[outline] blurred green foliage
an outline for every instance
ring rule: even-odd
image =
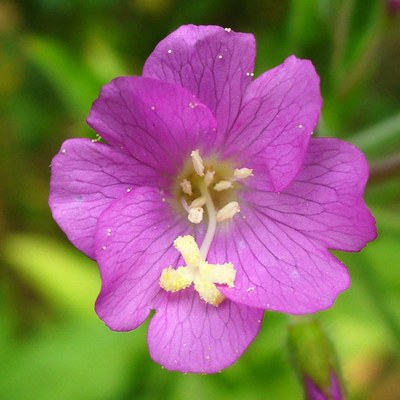
[[[242,358],[235,365],[219,374],[211,376],[184,375],[163,370],[149,359],[145,342],[146,326],[129,333],[112,333],[96,317],[93,306],[100,284],[96,266],[70,245],[52,219],[47,204],[50,160],[65,139],[74,136],[96,136],[85,124],[85,118],[102,85],[118,75],[139,74],[144,61],[159,40],[183,23],[216,24],[256,34],[258,52],[256,74],[276,65],[292,54],[311,59],[320,74],[324,101],[323,115],[317,135],[341,137],[356,144],[366,153],[371,165],[371,178],[365,196],[377,219],[379,238],[360,254],[337,254],[348,265],[352,278],[352,288],[340,296],[334,308],[318,315],[336,345],[351,399],[399,399],[400,384],[400,111],[400,16],[389,12],[383,0],[249,0],[245,2],[226,0],[89,0],[3,0],[0,4],[0,124],[1,135],[0,160],[0,247],[0,358],[0,397],[8,400],[33,399],[121,400],[136,399],[300,399],[302,391],[291,368],[287,347],[287,316],[267,313],[261,334]]]

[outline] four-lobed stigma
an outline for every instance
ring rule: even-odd
[[[176,292],[186,288],[194,284],[194,288],[199,294],[202,299],[209,304],[217,306],[224,300],[224,296],[217,288],[215,284],[225,284],[233,288],[236,272],[232,263],[216,264],[210,264],[205,261],[201,255],[199,247],[192,236],[188,235],[186,236],[179,236],[174,242],[174,246],[181,254],[186,263],[186,266],[181,266],[175,269],[170,266],[162,271],[160,279],[160,286],[165,290],[171,292]]]

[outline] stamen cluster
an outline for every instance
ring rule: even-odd
[[[242,168],[233,170],[232,176],[226,179],[221,179],[216,181],[216,171],[212,165],[207,167],[203,161],[198,149],[191,152],[191,157],[193,168],[195,172],[195,183],[198,186],[196,192],[200,192],[200,196],[193,199],[195,191],[192,182],[186,177],[179,183],[182,190],[181,204],[188,214],[188,220],[196,225],[203,221],[204,213],[204,206],[206,206],[206,198],[209,197],[214,204],[219,192],[226,191],[230,189],[234,189],[234,183],[253,175],[251,169],[247,168]],[[241,210],[237,201],[230,201],[217,210],[215,217],[218,223],[231,218]],[[214,215],[208,215],[208,218],[214,218]],[[188,203],[187,198],[192,200]]]
[[[219,193],[234,189],[235,182],[248,177],[252,175],[252,170],[247,168],[235,169],[228,178],[217,180],[217,173],[214,165],[206,166],[198,149],[191,152],[192,173],[182,179],[179,184],[181,191],[180,203],[188,214],[188,220],[194,224],[202,223],[205,212],[205,206],[208,219],[208,227],[202,244],[199,248],[193,236],[178,237],[174,242],[174,246],[182,255],[187,265],[175,269],[170,266],[163,270],[160,279],[160,285],[165,291],[174,292],[187,288],[193,283],[195,289],[203,300],[209,304],[217,306],[225,299],[215,284],[225,284],[233,288],[236,271],[232,263],[218,264],[208,264],[206,258],[217,228],[217,224],[232,218],[240,211],[239,203],[235,201],[221,201],[224,197]],[[217,200],[223,204],[217,211],[215,204]]]

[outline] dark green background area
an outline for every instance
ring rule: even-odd
[[[400,15],[388,11],[383,0],[249,0],[244,2],[228,0],[137,0],[123,1],[101,0],[43,0],[17,1],[3,0],[0,4],[0,316],[0,397],[9,400],[35,399],[39,400],[222,399],[247,399],[295,400],[302,398],[302,390],[292,369],[287,344],[288,316],[275,313],[267,313],[261,334],[236,364],[219,374],[208,376],[185,375],[166,371],[151,361],[147,351],[145,326],[129,333],[110,332],[95,315],[93,308],[100,284],[96,265],[82,255],[70,244],[52,219],[47,204],[50,161],[66,138],[96,136],[86,125],[85,118],[102,85],[117,76],[139,74],[146,58],[158,42],[182,23],[215,24],[255,34],[257,41],[256,75],[280,63],[291,54],[311,59],[321,77],[324,109],[316,135],[343,138],[359,146],[367,156],[372,170],[365,198],[377,219],[379,238],[359,254],[336,254],[348,265],[352,280],[352,288],[339,296],[334,308],[317,315],[336,347],[351,399],[396,400],[400,394]]]

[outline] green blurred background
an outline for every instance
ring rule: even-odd
[[[291,367],[287,346],[287,315],[267,313],[261,333],[243,357],[233,366],[219,374],[208,376],[184,375],[163,370],[149,359],[145,340],[146,326],[129,333],[111,333],[95,315],[93,305],[100,286],[96,265],[73,248],[51,218],[47,203],[50,162],[64,140],[74,136],[96,137],[85,124],[85,117],[101,86],[116,76],[139,74],[146,58],[158,42],[182,23],[214,24],[256,34],[258,52],[256,75],[280,63],[291,53],[312,60],[321,77],[324,108],[317,135],[344,138],[360,147],[370,160],[371,175],[366,194],[367,201],[377,219],[379,238],[359,254],[337,254],[349,266],[352,282],[351,289],[341,295],[332,309],[317,315],[336,346],[351,399],[400,399],[400,39],[400,13],[388,9],[384,0],[248,0],[244,2],[229,0],[86,0],[1,0],[0,5],[0,263],[0,398],[8,400],[36,399],[41,400],[218,399],[302,399],[302,390]]]

